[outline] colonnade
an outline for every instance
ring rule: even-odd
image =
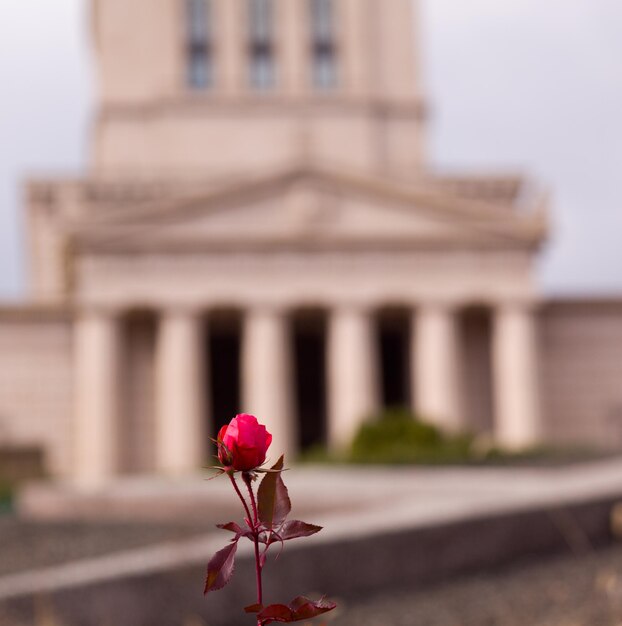
[[[191,472],[205,463],[206,428],[209,423],[205,404],[208,361],[202,336],[210,318],[201,311],[174,307],[162,310],[158,317],[155,358],[155,389],[156,471],[178,475]],[[86,485],[103,484],[115,474],[120,421],[120,377],[123,370],[121,336],[122,315],[102,309],[83,308],[75,323],[75,478]],[[348,444],[364,418],[379,408],[380,396],[374,308],[352,305],[339,305],[329,311],[326,352],[328,445],[336,449]],[[507,303],[492,308],[492,359],[494,402],[494,436],[498,443],[513,449],[537,443],[541,435],[537,383],[537,358],[534,314],[529,304]],[[245,411],[259,415],[274,435],[274,449],[290,455],[295,452],[297,436],[293,402],[293,367],[289,334],[290,309],[259,305],[245,311],[242,336],[242,405]],[[410,352],[414,411],[450,432],[469,427],[462,420],[457,323],[459,309],[439,303],[421,304],[413,308]]]

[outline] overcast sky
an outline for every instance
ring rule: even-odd
[[[554,235],[540,264],[540,284],[547,293],[622,293],[622,0],[422,0],[421,59],[432,117],[429,138],[429,162],[446,170],[526,172],[552,191],[554,203]],[[76,174],[86,163],[89,118],[93,99],[85,0],[0,0],[0,298],[16,297],[24,291],[26,281],[19,181],[32,174]]]

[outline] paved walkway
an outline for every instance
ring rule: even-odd
[[[305,541],[308,546],[383,533],[400,529],[421,527],[497,513],[527,510],[545,505],[576,503],[599,498],[622,496],[622,458],[560,468],[460,468],[443,469],[405,468],[303,467],[292,468],[285,477],[297,516],[325,527],[322,533]],[[33,488],[23,496],[22,505],[24,511],[53,514],[74,510],[85,516],[111,517],[123,515],[131,517],[156,511],[163,518],[179,521],[185,515],[202,516],[209,510],[211,519],[216,512],[223,522],[241,518],[227,480],[223,478],[209,482],[200,477],[181,481],[169,481],[153,478],[125,480],[98,494],[81,494],[68,487]],[[50,592],[77,584],[103,581],[134,574],[161,571],[168,568],[203,563],[222,543],[222,536],[207,531],[205,535],[134,549],[45,569],[0,577],[0,600],[28,593]],[[239,546],[242,550],[250,549],[250,543]]]
[[[364,533],[397,527],[431,524],[484,514],[523,509],[550,503],[575,502],[596,497],[622,495],[622,457],[603,461],[559,467],[392,468],[340,466],[297,466],[284,474],[296,514],[311,516],[327,525],[326,537],[331,533],[331,525],[337,535],[342,520],[356,518],[359,531]],[[174,521],[212,519],[216,510],[219,516],[238,515],[239,505],[225,476],[208,482],[205,475],[179,480],[171,480],[155,477],[128,478],[96,493],[87,493],[68,486],[33,486],[23,494],[18,507],[24,514],[35,518],[90,517],[97,519],[129,519],[135,521],[142,518]],[[390,506],[391,518],[385,512]]]

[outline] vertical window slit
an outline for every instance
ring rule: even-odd
[[[337,71],[335,34],[334,3],[330,0],[310,0],[311,14],[312,68],[313,85],[320,89],[329,89],[335,87],[337,83]]]
[[[206,89],[212,86],[214,82],[212,4],[210,0],[186,0],[186,35],[187,57],[187,82],[189,87],[199,90]]]
[[[275,82],[274,51],[274,21],[272,0],[249,0],[249,30],[250,81],[253,88],[260,89],[267,89],[273,87]]]

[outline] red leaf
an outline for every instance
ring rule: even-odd
[[[294,611],[295,621],[298,621],[306,619],[311,619],[320,615],[326,613],[335,609],[337,605],[333,602],[329,601],[324,598],[318,601],[312,601],[303,596],[298,596],[289,606]]]
[[[271,469],[275,471],[266,474],[262,480],[258,490],[258,508],[259,518],[267,529],[273,529],[282,524],[291,510],[291,503],[287,489],[282,479],[281,474],[284,463],[284,458],[282,455],[279,460]]]
[[[234,522],[230,522],[226,524],[218,524],[217,528],[229,531],[236,534],[236,539],[239,539],[241,537],[246,537],[253,540],[253,536],[251,531],[247,529],[243,528]]]
[[[237,535],[244,535],[245,530],[240,527],[236,522],[230,522],[225,524],[217,524],[217,528],[229,531]]]
[[[308,537],[313,535],[322,530],[322,527],[295,520],[290,521],[286,521],[281,528],[278,533],[280,540],[284,541],[302,537]]]
[[[237,540],[214,555],[208,564],[204,594],[221,589],[226,586],[232,576],[234,568],[235,555],[237,548]]]
[[[262,625],[269,624],[273,622],[288,623],[294,621],[292,611],[288,606],[280,604],[275,604],[264,608],[258,615],[258,619]]]
[[[273,622],[288,623],[310,619],[328,612],[336,608],[336,604],[323,598],[315,602],[303,596],[299,596],[292,601],[289,606],[283,605],[271,605],[265,608],[257,616],[263,626]]]
[[[244,608],[244,611],[249,614],[256,614],[260,612],[263,608],[263,604],[253,604],[255,605],[251,605]]]

